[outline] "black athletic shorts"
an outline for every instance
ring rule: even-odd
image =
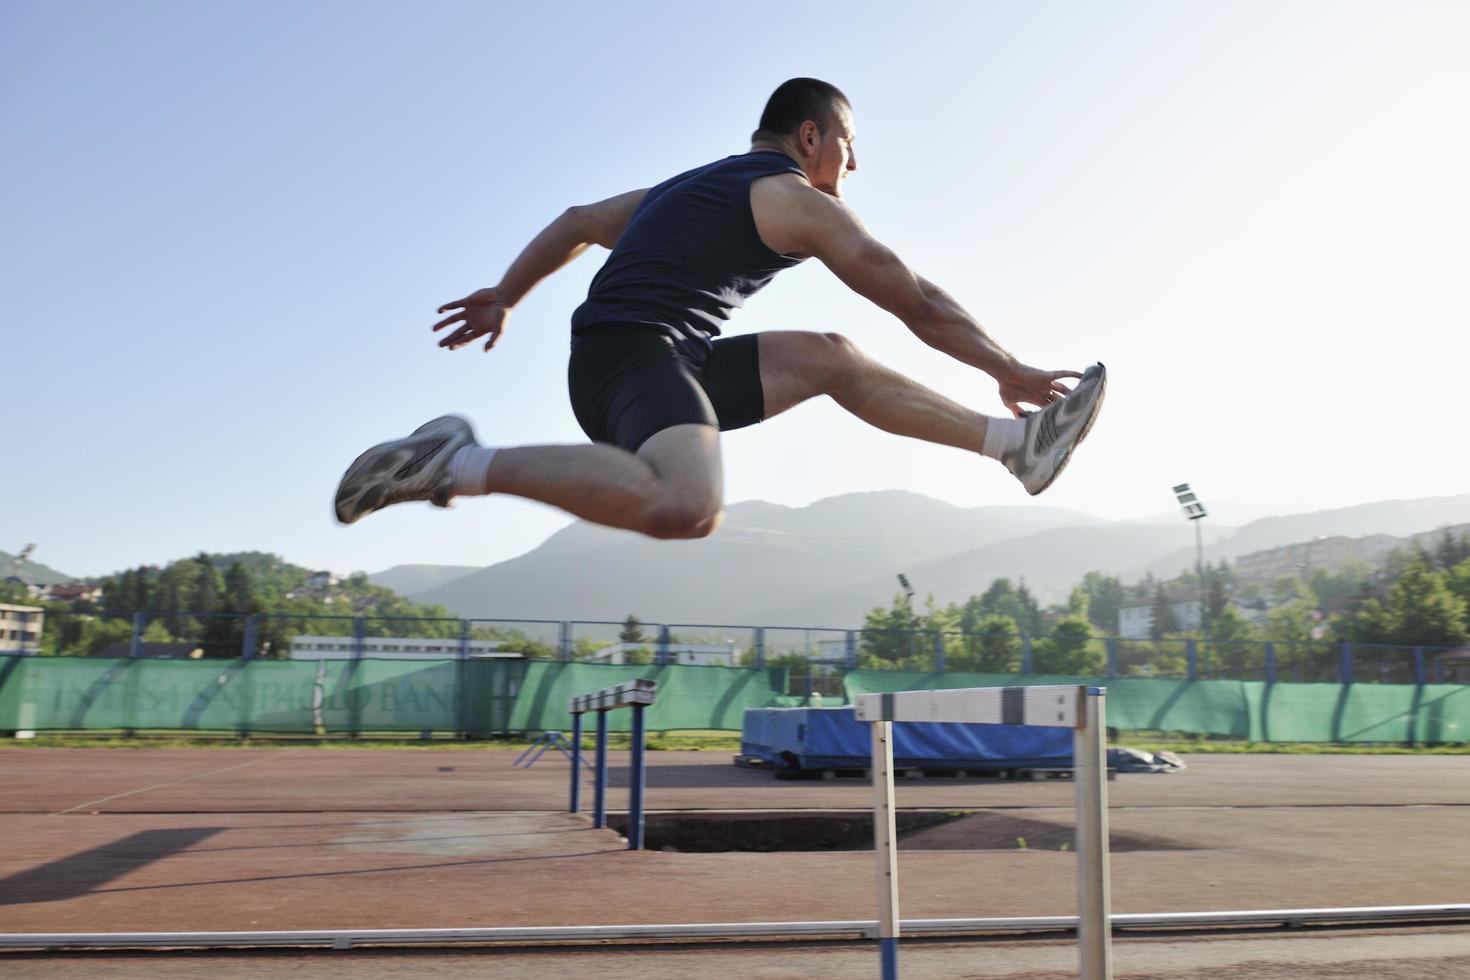
[[[590,327],[573,336],[568,378],[572,409],[588,438],[636,452],[651,435],[679,424],[708,424],[725,431],[757,423],[764,419],[764,397],[760,379],[757,338],[754,334],[715,339],[711,350],[691,340],[677,340],[657,328],[619,324]]]

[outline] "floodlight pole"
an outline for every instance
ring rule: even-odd
[[[1208,642],[1207,619],[1205,613],[1205,584],[1203,564],[1202,529],[1198,522],[1207,515],[1206,509],[1186,482],[1172,487],[1186,519],[1195,524],[1196,540],[1196,550],[1197,596],[1200,632]]]

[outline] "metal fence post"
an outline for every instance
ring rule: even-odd
[[[934,670],[941,673],[946,670],[946,663],[944,641],[944,634],[940,631],[936,631],[934,635],[934,645],[933,652]]]
[[[1118,638],[1108,636],[1105,640],[1106,660],[1106,676],[1111,677],[1119,676],[1118,649]]]
[[[1022,656],[1021,673],[1028,676],[1034,672],[1034,646],[1032,637],[1028,634],[1022,634]]]
[[[561,662],[571,662],[573,650],[571,622],[561,621],[558,628],[558,657]]]
[[[353,655],[355,660],[362,660],[365,654],[366,623],[364,617],[354,617],[353,622]]]
[[[856,631],[848,630],[845,635],[845,646],[844,651],[846,668],[850,670],[855,670],[858,666],[857,646]]]
[[[1345,642],[1340,645],[1338,672],[1340,684],[1349,685],[1353,683],[1353,660],[1352,647],[1350,643]]]
[[[671,641],[671,635],[668,626],[665,624],[659,626],[658,645],[656,656],[656,663],[661,664],[667,664],[669,661],[669,649]]]
[[[754,667],[758,669],[764,669],[766,665],[765,650],[765,627],[755,627],[754,632],[753,644],[754,650]]]
[[[1413,651],[1414,683],[1417,685],[1422,685],[1426,683],[1426,677],[1424,651],[1423,646],[1414,646]]]
[[[1277,663],[1274,642],[1270,641],[1265,641],[1264,646],[1265,668],[1265,680],[1267,684],[1275,684],[1277,680]]]
[[[1197,644],[1195,638],[1186,639],[1187,680],[1193,681],[1197,679],[1198,675],[1198,657]]]
[[[468,666],[470,626],[468,620],[460,620],[460,631],[455,668],[457,697],[456,706],[456,720],[457,736],[461,738],[469,738],[470,696],[469,687],[470,670]]]
[[[254,659],[256,652],[257,616],[253,614],[247,614],[244,619],[242,642],[242,658],[247,660]]]
[[[627,835],[629,850],[642,850],[644,842],[645,745],[645,706],[641,704],[632,705],[630,788]]]
[[[138,658],[141,654],[141,646],[142,638],[146,625],[146,614],[142,612],[135,612],[133,616],[129,650],[129,658]]]

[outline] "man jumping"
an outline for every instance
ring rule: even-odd
[[[1003,349],[943,290],[910,271],[895,254],[872,237],[842,199],[842,183],[855,169],[853,116],[847,98],[830,83],[802,77],[782,83],[767,103],[749,151],[687,172],[652,187],[566,211],[529,243],[498,284],[442,306],[434,331],[455,327],[439,344],[454,351],[485,337],[487,352],[499,341],[509,312],[537,283],[596,243],[612,251],[572,318],[569,388],[574,415],[593,444],[502,447],[479,446],[467,420],[447,415],[364,452],[348,469],[336,493],[336,516],[344,525],[391,504],[419,500],[446,507],[453,496],[506,493],[552,504],[585,520],[661,538],[700,538],[713,532],[723,516],[723,486],[719,433],[763,421],[817,395],[828,395],[853,415],[885,431],[976,452],[1000,460],[1032,495],[1050,486],[1090,428],[1103,401],[1106,378],[1101,363],[1083,373],[1029,368]],[[774,331],[724,338],[719,335],[731,314],[781,270],[816,256],[849,287],[897,317],[923,342],[992,376],[1013,419],[981,416],[873,360],[838,333]],[[1071,391],[1060,381],[1080,379]]]

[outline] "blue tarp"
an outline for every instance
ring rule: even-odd
[[[894,760],[897,767],[937,769],[998,769],[1072,765],[1072,730],[1026,726],[900,722],[894,724]],[[842,768],[866,768],[870,766],[870,727],[856,719],[853,707],[828,708],[746,709],[743,722],[742,753],[782,768],[819,769]]]

